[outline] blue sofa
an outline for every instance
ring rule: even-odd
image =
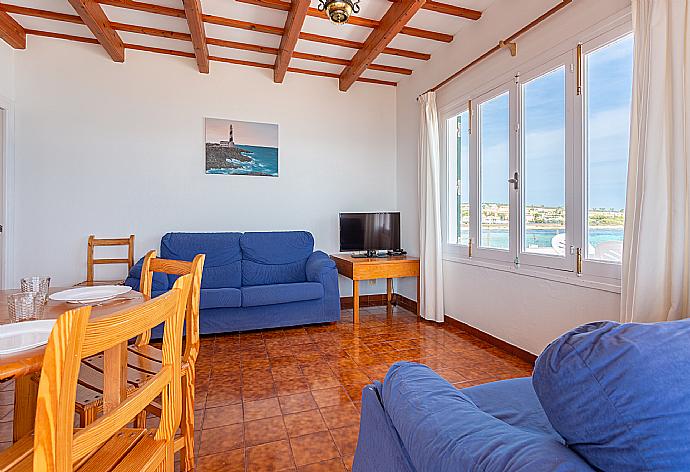
[[[340,302],[337,270],[333,261],[323,251],[314,251],[314,238],[309,232],[288,232],[206,233],[169,233],[163,236],[159,254],[161,258],[191,261],[196,254],[206,253],[200,297],[200,333],[207,334],[251,330],[338,321],[340,317]],[[177,276],[156,273],[152,285],[152,295],[156,296],[170,289]],[[142,259],[132,268],[125,284],[139,291]],[[154,336],[162,334],[154,330]]]
[[[608,471],[613,472],[658,471],[669,472],[690,472],[690,320],[649,324],[601,322],[584,325],[564,335],[549,345],[536,361],[533,377],[500,381],[458,390],[426,366],[407,362],[396,363],[391,367],[382,384],[377,382],[364,388],[359,438],[353,465],[353,472],[527,471],[532,472]]]

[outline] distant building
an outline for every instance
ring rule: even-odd
[[[234,125],[230,124],[229,129],[229,139],[226,141],[221,140],[220,143],[220,147],[230,148],[234,148],[235,146],[233,135],[233,126]]]

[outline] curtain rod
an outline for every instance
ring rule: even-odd
[[[428,90],[425,93],[436,91],[456,78],[469,69],[498,51],[504,48],[508,48],[514,57],[517,53],[517,47],[514,41],[519,37],[530,30],[562,9],[572,2],[572,0],[562,0],[561,2],[546,12],[506,39],[501,41],[495,46],[484,53],[466,65],[444,80]]]

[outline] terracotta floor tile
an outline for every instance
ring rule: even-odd
[[[287,415],[283,417],[288,433],[289,437],[295,437],[322,431],[326,431],[327,427],[318,409],[311,410]]]
[[[241,448],[216,454],[198,457],[195,472],[245,472],[245,458],[244,449]]]
[[[331,437],[330,433],[326,431],[289,439],[295,462],[298,467],[328,460],[335,458],[339,458],[339,453]]]
[[[312,393],[313,397],[319,408],[338,405],[343,405],[351,402],[346,390],[341,386],[319,390],[313,390]]]
[[[244,443],[243,424],[236,424],[217,428],[202,430],[200,444],[199,456],[201,456],[219,453],[243,447]]]
[[[247,471],[265,472],[272,471],[294,470],[294,464],[292,459],[291,450],[288,441],[284,440],[264,444],[247,448]]]
[[[277,396],[267,399],[244,402],[244,421],[251,421],[276,416],[282,415]]]
[[[341,472],[346,470],[344,465],[341,459],[336,458],[326,461],[312,464],[304,466],[298,468],[298,472]]]
[[[275,384],[276,391],[279,396],[285,396],[297,393],[302,393],[310,391],[310,386],[308,382],[302,378],[297,378],[295,379],[291,379],[279,381],[276,381]]]
[[[329,429],[335,429],[355,424],[359,424],[359,412],[351,402],[350,404],[328,407],[320,409],[322,415]]]
[[[252,446],[287,439],[287,434],[282,416],[277,416],[248,422],[244,424],[244,438],[247,446]]]
[[[331,434],[342,457],[354,455],[356,449],[358,438],[359,428],[359,424],[355,424],[347,427],[335,429],[331,429]]]
[[[315,402],[313,397],[310,392],[309,392],[279,397],[280,404],[283,414],[288,414],[317,408],[317,404]]]
[[[242,404],[235,404],[225,406],[205,409],[205,414],[203,418],[203,423],[196,422],[196,425],[202,425],[204,429],[210,429],[235,424],[242,423],[243,419]]]

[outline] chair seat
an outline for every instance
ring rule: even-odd
[[[113,470],[135,470],[140,471],[151,470],[152,465],[160,463],[165,453],[165,442],[154,439],[156,430],[126,428],[121,430],[102,445],[97,452],[82,463],[76,464],[73,470],[79,472]],[[0,472],[18,472],[33,471],[33,451],[34,439],[33,434],[23,438],[13,445],[0,453]]]
[[[322,284],[314,282],[300,282],[298,283],[291,283],[253,286],[245,286],[241,288],[242,294],[242,307],[262,306],[302,301],[319,299],[324,296],[324,290]]]

